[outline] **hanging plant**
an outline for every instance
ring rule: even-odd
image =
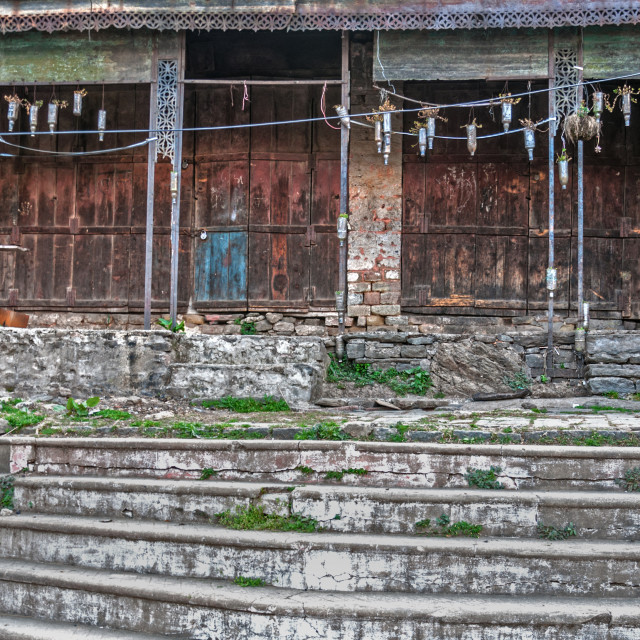
[[[482,128],[482,125],[477,124],[476,120],[477,119],[473,118],[472,122],[466,125],[464,125],[460,128],[466,128],[467,132],[467,147],[469,151],[471,156],[474,156],[475,152],[477,148],[477,129]]]
[[[5,95],[4,98],[8,103],[7,114],[8,124],[8,128],[9,132],[14,131],[14,126],[19,114],[19,110],[22,105],[23,107],[24,101],[15,94],[13,95]]]
[[[377,108],[374,108],[370,115],[365,116],[366,120],[374,123],[374,140],[377,146],[377,152],[382,154],[383,148],[383,126],[384,113],[396,110],[396,107],[392,104],[388,98]]]
[[[445,122],[449,121],[444,117],[439,115],[439,108],[435,107],[427,107],[418,112],[418,120],[414,121],[414,126],[410,129],[410,133],[418,135],[419,139],[419,146],[420,154],[423,158],[426,152],[427,144],[429,149],[433,149],[433,141],[435,137],[435,131],[436,119]]]
[[[566,189],[569,182],[569,169],[568,164],[571,159],[568,155],[566,148],[563,147],[562,151],[557,157],[559,181],[562,187],[562,189]]]
[[[515,98],[511,97],[511,93],[505,93],[503,94],[499,94],[499,98],[501,105],[501,119],[504,132],[508,132],[512,119],[513,105],[518,104],[521,100],[521,98]]]
[[[73,100],[73,116],[80,116],[82,113],[83,103],[83,99],[87,94],[87,90],[83,88],[74,91]]]
[[[37,129],[37,122],[39,113],[39,109],[43,106],[43,100],[36,100],[32,103],[25,99],[23,103],[29,116],[29,124],[32,138],[34,137]]]
[[[616,95],[612,102],[609,102],[608,97],[607,97],[605,105],[608,111],[612,112],[614,109],[618,99],[620,99],[621,105],[621,109],[623,113],[625,122],[625,126],[630,126],[631,103],[637,103],[637,99],[632,96],[640,95],[640,89],[632,89],[626,82],[623,87],[618,87],[612,92]]]
[[[574,144],[577,140],[587,141],[592,139],[597,136],[599,140],[601,124],[599,120],[589,114],[589,109],[583,101],[577,111],[565,118],[563,126],[564,135]]]

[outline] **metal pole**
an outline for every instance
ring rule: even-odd
[[[577,250],[577,270],[578,268],[577,281],[578,322],[582,327],[584,320],[583,306],[584,290],[584,183],[583,179],[584,171],[584,144],[582,140],[578,140],[578,198],[577,207],[578,211],[577,230],[578,236],[577,241],[578,245]],[[582,85],[583,77],[583,50],[582,31],[579,36],[578,51],[578,75],[580,84],[577,90],[577,108],[580,108],[583,97],[583,89]]]
[[[556,123],[554,119],[556,115],[555,110],[555,51],[553,33],[552,29],[549,34],[549,81],[548,108],[550,121],[549,126],[548,180],[549,193],[548,198],[549,214],[549,247],[547,280],[548,300],[548,327],[546,365],[547,376],[551,379],[553,372],[553,326],[554,304],[554,287],[557,280],[554,276],[555,252],[555,166],[554,159]]]
[[[349,150],[349,128],[343,124],[341,128],[341,159],[340,182],[340,214],[348,214],[349,203],[348,198],[348,172]],[[346,239],[340,240],[339,259],[339,287],[342,292],[342,298],[338,309],[340,334],[344,333],[348,294],[347,273],[348,233]],[[349,62],[349,36],[347,31],[342,31],[342,79],[341,102],[349,111],[350,108],[350,85]]]
[[[177,182],[175,195],[172,199],[171,222],[171,263],[170,286],[170,316],[174,326],[176,323],[177,317],[178,295],[179,234],[180,222],[180,179],[182,167],[182,134],[184,106],[184,63],[185,59],[184,50],[184,32],[182,35],[178,63],[175,128],[173,170],[177,176]]]
[[[149,331],[151,324],[152,273],[153,267],[152,257],[153,251],[153,228],[154,206],[155,173],[157,149],[156,142],[152,141],[148,147],[147,200],[146,223],[145,268],[144,311],[144,328]],[[157,125],[157,76],[157,60],[154,55],[154,77],[150,86],[150,108],[149,125],[151,130],[155,130]]]

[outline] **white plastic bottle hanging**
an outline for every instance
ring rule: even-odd
[[[533,153],[535,146],[535,135],[533,127],[525,127],[524,132],[524,136],[525,148],[528,153],[528,158],[530,162],[534,159]]]
[[[469,151],[471,156],[474,156],[477,148],[477,126],[474,122],[473,124],[466,125],[467,133],[467,147]]]
[[[59,108],[58,104],[55,102],[50,102],[48,105],[48,110],[47,121],[50,133],[54,133],[57,125]]]
[[[9,132],[14,130],[15,123],[17,120],[19,112],[20,102],[14,99],[10,99],[8,102],[7,116],[8,122],[8,128]]]
[[[81,116],[83,107],[83,99],[87,94],[86,89],[78,89],[74,91],[73,100],[73,116]]]
[[[376,143],[377,147],[377,151],[379,154],[382,153],[382,144],[383,140],[382,135],[382,121],[376,120],[374,123],[374,139]]]
[[[428,146],[429,150],[433,150],[433,144],[435,136],[436,128],[436,117],[428,117],[427,122],[427,134]]]
[[[630,92],[624,92],[622,96],[622,110],[624,117],[625,126],[629,128],[630,124],[631,108],[632,97]]]
[[[337,225],[337,236],[341,244],[346,240],[348,231],[348,218],[347,214],[340,214],[338,218]]]
[[[557,165],[558,163],[558,171],[559,181],[562,187],[562,189],[566,189],[569,182],[569,168],[568,159],[559,159]]]
[[[106,128],[106,121],[107,113],[105,109],[100,109],[98,113],[98,122],[99,140],[100,142],[104,141],[104,137]]]
[[[598,91],[593,93],[592,98],[592,111],[595,118],[599,123],[604,107],[604,95],[602,91]]]
[[[511,102],[506,101],[502,101],[501,106],[501,113],[503,128],[504,132],[508,132],[512,119],[513,106]]]
[[[418,143],[420,155],[421,157],[425,157],[426,153],[427,145],[427,130],[423,127],[418,128]]]
[[[37,129],[39,111],[40,103],[35,103],[30,105],[29,110],[29,124],[32,137],[35,137],[35,133]]]
[[[383,148],[384,164],[388,166],[388,163],[391,151],[391,133],[392,129],[391,124],[391,113],[386,111],[383,115],[383,133],[384,137],[383,142]]]

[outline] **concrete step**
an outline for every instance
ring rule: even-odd
[[[360,487],[332,485],[286,485],[281,483],[239,482],[126,478],[33,475],[16,477],[14,502],[17,509],[25,512],[118,518],[123,516],[141,519],[200,524],[213,514],[240,506],[263,505],[267,513],[287,511],[316,519],[324,529],[336,532],[402,534],[412,533],[416,522],[427,518],[434,519],[445,513],[454,521],[462,520],[482,525],[484,536],[538,537],[537,523],[560,526],[573,521],[581,538],[640,540],[640,493],[626,493],[620,490],[610,491],[555,492],[463,489],[423,489]]]
[[[232,639],[237,640],[344,640],[348,638],[417,639],[460,640],[474,638],[485,640],[599,640],[637,640],[640,626],[640,610],[637,599],[568,597],[455,596],[384,593],[355,593],[299,591],[272,587],[243,588],[216,580],[150,576],[0,559],[0,612],[61,621],[167,635],[185,634],[192,640]]]
[[[143,521],[117,520],[103,522],[90,518],[38,515],[21,515],[0,519],[1,557],[21,560],[178,577],[234,579],[239,576],[263,579],[266,584],[302,590],[472,594],[563,595],[638,597],[640,592],[637,576],[640,546],[629,542],[582,540],[559,541],[483,538],[477,539],[416,536],[255,531],[238,531],[207,525],[182,525]]]
[[[17,616],[0,616],[0,640],[167,640],[167,636],[155,634],[138,633],[114,630],[75,624],[68,624]],[[187,636],[181,636],[186,640]],[[172,637],[179,640],[177,636]]]
[[[581,447],[517,445],[440,444],[333,441],[234,441],[130,438],[120,439],[15,437],[3,439],[3,445],[9,447],[10,472],[17,472],[25,468],[39,473],[60,475],[135,476],[195,479],[205,467],[215,470],[220,480],[279,481],[289,483],[322,481],[326,472],[347,469],[365,469],[366,475],[346,475],[342,482],[361,486],[454,488],[468,486],[464,476],[468,467],[484,469],[494,466],[502,467],[501,479],[509,489],[591,490],[616,489],[615,479],[623,476],[625,471],[640,464],[640,447]],[[310,474],[303,472],[302,467],[312,470]]]

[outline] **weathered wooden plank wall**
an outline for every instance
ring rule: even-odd
[[[476,155],[470,158],[464,141],[436,140],[434,151],[425,160],[418,157],[410,139],[405,142],[403,195],[404,199],[402,291],[404,309],[418,312],[514,315],[546,308],[545,272],[548,248],[548,174],[546,136],[538,133],[534,163],[527,162],[521,133],[489,140],[479,140]],[[636,301],[640,285],[640,198],[640,145],[632,127],[625,129],[620,112],[603,115],[602,153],[594,153],[595,142],[585,144],[585,257],[584,262],[585,296],[596,313],[638,318],[640,307]],[[556,308],[566,311],[575,306],[577,239],[576,219],[577,181],[575,174],[567,191],[556,185],[556,255],[559,289],[556,295]],[[418,99],[449,103],[495,94],[502,86],[475,82],[459,83],[405,84],[405,93]],[[470,116],[466,110],[449,109],[449,123],[438,123],[443,135],[458,135],[459,128]],[[500,122],[493,122],[488,109],[475,109],[475,115],[483,126],[479,134],[500,130]],[[533,98],[530,111],[535,120],[546,116],[546,94]],[[528,103],[515,106],[516,117],[528,116]],[[514,82],[509,88],[516,93],[526,88]],[[414,116],[406,115],[405,130],[411,126]],[[611,94],[616,84],[601,87]],[[561,149],[560,136],[555,145]]]

